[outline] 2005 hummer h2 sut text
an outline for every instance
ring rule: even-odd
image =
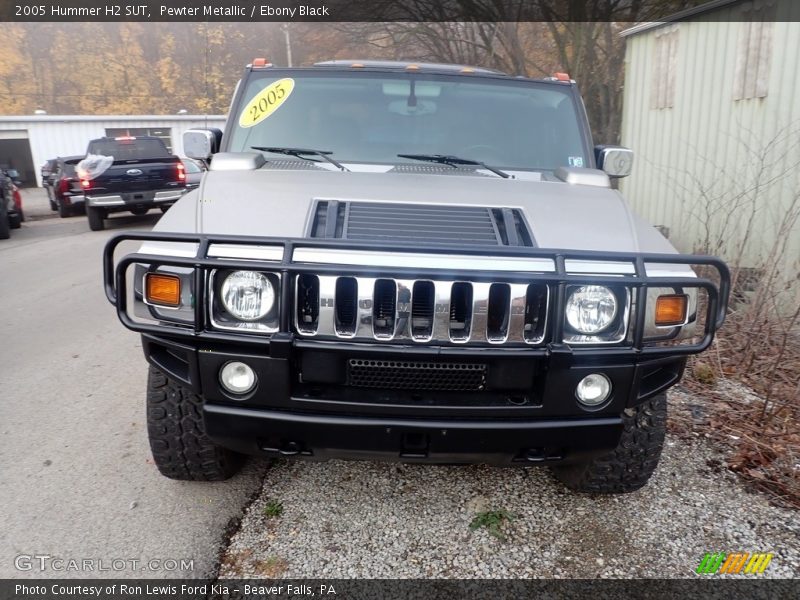
[[[579,93],[567,75],[536,81],[481,69],[446,65],[335,61],[304,68],[274,68],[261,58],[248,66],[236,90],[225,131],[192,130],[183,138],[186,155],[211,163],[200,187],[181,198],[150,233],[123,233],[110,239],[103,258],[106,292],[124,325],[140,333],[149,368],[146,415],[155,463],[163,474],[176,479],[219,480],[234,474],[244,454],[510,465],[547,464],[573,490],[623,493],[644,486],[657,464],[665,436],[666,390],[681,378],[687,355],[707,349],[725,316],[729,284],[728,270],[718,258],[680,255],[657,231],[634,215],[609,180],[631,171],[632,153],[622,147],[594,146]],[[125,239],[144,242],[138,252],[117,258],[114,251]]]

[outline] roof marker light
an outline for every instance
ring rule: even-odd
[[[410,64],[405,67],[405,70],[414,71],[416,71],[420,69],[420,68],[418,65],[414,64]]]
[[[568,73],[561,72],[557,72],[553,74],[554,78],[559,81],[567,81],[567,82],[571,81],[571,79]]]
[[[261,58],[257,58],[253,59],[252,64],[253,67],[265,67],[270,63],[268,63],[266,58],[260,57]]]
[[[352,68],[364,68],[364,64],[360,63],[353,63],[349,66]]]

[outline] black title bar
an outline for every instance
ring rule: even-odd
[[[640,22],[713,15],[715,11],[725,11],[724,20],[792,20],[798,13],[790,8],[790,0],[775,0],[781,7],[773,8],[761,18],[760,12],[749,10],[741,0],[709,2],[702,0],[467,0],[168,0],[0,0],[0,22],[123,22],[127,21],[160,22],[351,22],[378,21],[434,22],[455,21],[502,22]]]

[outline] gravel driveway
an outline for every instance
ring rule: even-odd
[[[797,512],[772,506],[765,495],[748,491],[733,473],[715,467],[721,457],[703,440],[687,442],[671,436],[654,479],[641,491],[623,496],[574,495],[564,488],[544,469],[501,469],[478,466],[451,467],[332,461],[327,463],[277,461],[266,473],[262,493],[248,509],[223,558],[219,577],[423,578],[572,577],[692,577],[705,552],[772,552],[776,554],[763,577],[796,577],[800,574],[800,522]],[[483,528],[469,529],[475,515],[488,511],[507,511],[512,520],[503,522],[497,538]],[[280,516],[267,516],[264,511],[275,512],[276,502],[284,506]]]

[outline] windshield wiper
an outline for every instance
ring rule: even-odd
[[[324,160],[335,166],[342,171],[350,171],[340,163],[329,156],[333,152],[313,149],[278,147],[251,146],[251,148],[256,150],[279,154],[283,154],[297,157],[306,160],[313,160],[306,155],[318,156]]]
[[[509,174],[498,169],[487,165],[480,161],[463,158],[451,155],[433,154],[398,154],[397,156],[401,158],[405,158],[422,161],[431,162],[448,165],[454,168],[463,165],[467,165],[478,166],[494,173],[503,178],[511,178]]]

